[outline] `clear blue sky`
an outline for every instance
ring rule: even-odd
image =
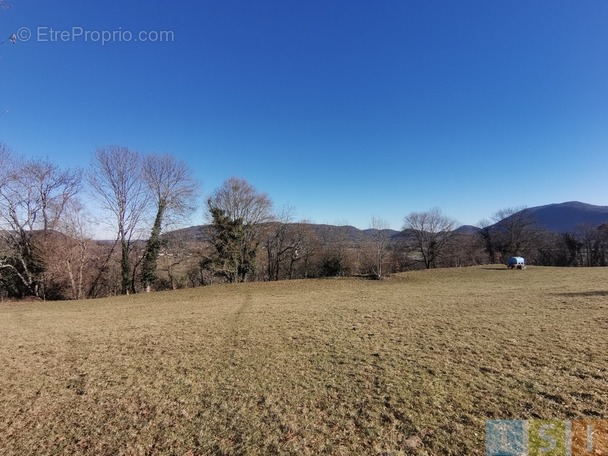
[[[438,207],[464,224],[473,224],[504,207],[578,200],[594,204],[608,205],[608,2],[604,0],[566,1],[289,0],[168,2],[158,1],[11,0],[12,9],[0,11],[0,31],[7,36],[25,26],[33,34],[29,40],[0,46],[0,112],[0,139],[18,154],[47,157],[61,165],[87,167],[95,147],[116,144],[144,152],[171,152],[188,163],[209,192],[231,175],[243,177],[271,196],[277,207],[291,203],[299,217],[320,223],[345,222],[366,229],[372,216],[384,218],[398,230],[406,213]],[[95,42],[95,34],[66,42],[50,41],[49,29],[71,31],[73,27],[84,32],[120,31],[137,38],[139,31],[171,31],[173,42]],[[202,222],[202,209],[194,222]]]

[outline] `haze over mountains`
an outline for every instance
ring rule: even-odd
[[[539,226],[551,232],[560,233],[573,232],[583,226],[594,227],[608,222],[608,206],[600,206],[574,201],[526,208],[516,214],[529,214],[537,220]],[[377,229],[361,229],[351,226],[339,226],[323,224],[312,224],[319,235],[339,235],[344,239],[348,239],[354,242],[359,242],[369,238],[377,233]],[[198,225],[174,231],[170,235],[179,237],[194,241],[210,240],[211,231],[209,225]],[[480,229],[470,225],[459,226],[456,231],[463,234],[473,234]],[[386,232],[392,237],[401,237],[405,234],[399,230],[387,229]]]

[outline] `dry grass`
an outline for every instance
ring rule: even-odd
[[[0,304],[0,454],[311,454],[386,454],[455,455],[484,454],[485,419],[604,417],[608,406],[608,269],[531,268],[518,272],[493,267],[413,272],[380,282],[349,280],[317,280],[223,286],[84,302]]]

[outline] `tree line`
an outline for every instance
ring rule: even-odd
[[[384,219],[374,217],[364,235],[350,227],[316,225],[294,219],[292,207],[274,210],[271,198],[241,178],[231,177],[205,199],[204,210],[209,223],[193,231],[169,231],[200,211],[201,187],[186,164],[170,154],[142,154],[120,146],[102,147],[94,152],[89,170],[63,169],[47,159],[27,159],[11,152],[5,145],[0,145],[0,298],[79,299],[223,283],[353,275],[380,279],[391,273],[418,268],[454,267],[504,262],[508,256],[519,255],[536,264],[566,266],[605,266],[608,261],[608,225],[582,228],[576,233],[555,234],[546,232],[521,208],[500,210],[476,230],[458,230],[455,220],[434,209],[406,214],[401,232],[390,231]],[[112,227],[114,239],[103,241],[91,239],[92,227],[104,223]],[[95,201],[102,210],[97,219],[85,208],[84,199]]]
[[[161,235],[164,227],[195,210],[199,186],[186,164],[169,154],[139,154],[124,147],[114,146],[96,149],[89,170],[62,169],[47,159],[34,160],[15,155],[5,146],[0,146],[0,292],[7,297],[66,298],[78,299],[118,293],[126,294],[145,289],[149,291],[156,278],[157,261],[163,242]],[[86,190],[102,208],[104,220],[110,220],[115,232],[114,242],[102,243],[92,241],[90,233],[93,224],[99,224],[84,207],[82,196]],[[115,270],[117,265],[119,278],[113,287],[107,288],[108,273]]]

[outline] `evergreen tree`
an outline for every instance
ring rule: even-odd
[[[201,267],[223,277],[229,282],[242,282],[246,280],[248,274],[255,270],[255,261],[258,244],[247,235],[247,227],[241,218],[232,219],[220,208],[209,206],[214,232],[211,242],[215,250],[215,255],[202,259]]]

